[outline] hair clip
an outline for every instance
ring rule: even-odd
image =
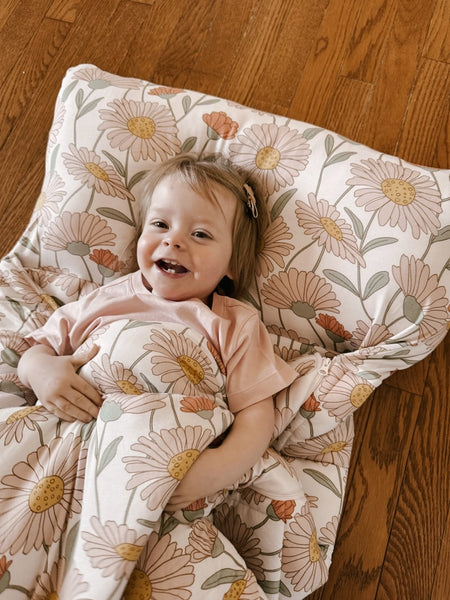
[[[258,212],[256,200],[253,190],[249,184],[245,183],[244,182],[243,187],[247,197],[246,204],[247,209],[250,214],[256,219],[258,216]]]

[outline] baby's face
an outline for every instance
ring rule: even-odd
[[[161,180],[155,188],[152,197],[151,203],[137,247],[137,260],[147,286],[154,294],[170,300],[179,301],[197,297],[205,303],[225,275],[232,279],[229,267],[232,253],[233,225],[237,199],[227,188],[218,184],[214,190],[218,203],[194,190],[176,175],[170,175]]]

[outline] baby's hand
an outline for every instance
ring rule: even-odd
[[[95,346],[89,350],[72,356],[56,356],[48,347],[40,345],[30,348],[23,356],[19,364],[19,376],[25,384],[32,388],[39,401],[42,405],[61,419],[72,422],[76,420],[87,422],[97,417],[102,401],[101,396],[97,390],[76,373],[79,368],[94,357],[99,348]]]

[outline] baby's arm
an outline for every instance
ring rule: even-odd
[[[245,408],[237,413],[231,428],[222,444],[216,448],[209,448],[202,452],[199,457],[189,470],[172,495],[166,509],[172,511],[185,507],[197,499],[211,495],[225,488],[230,487],[256,463],[268,447],[273,434],[274,424],[274,408],[272,396],[264,400]]]
[[[42,405],[63,420],[70,421],[79,420],[86,423],[97,416],[102,399],[98,391],[75,372],[96,354],[99,349],[95,346],[88,351],[71,356],[58,356],[51,347],[41,344],[33,346],[22,355],[18,367],[18,375],[23,384],[31,388]]]

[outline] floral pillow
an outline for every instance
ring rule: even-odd
[[[221,153],[260,178],[270,208],[272,223],[260,252],[258,277],[245,300],[257,306],[280,355],[287,359],[317,349],[334,358],[312,406],[340,421],[355,410],[390,372],[409,366],[428,355],[445,336],[449,317],[449,276],[450,201],[449,171],[414,165],[344,138],[337,133],[286,117],[255,110],[208,94],[160,86],[154,83],[110,74],[90,64],[70,68],[63,80],[48,141],[45,181],[32,218],[19,243],[2,262],[3,297],[0,301],[1,328],[25,333],[42,323],[55,307],[136,268],[134,254],[139,222],[139,201],[142,177],[156,164],[180,152]]]

